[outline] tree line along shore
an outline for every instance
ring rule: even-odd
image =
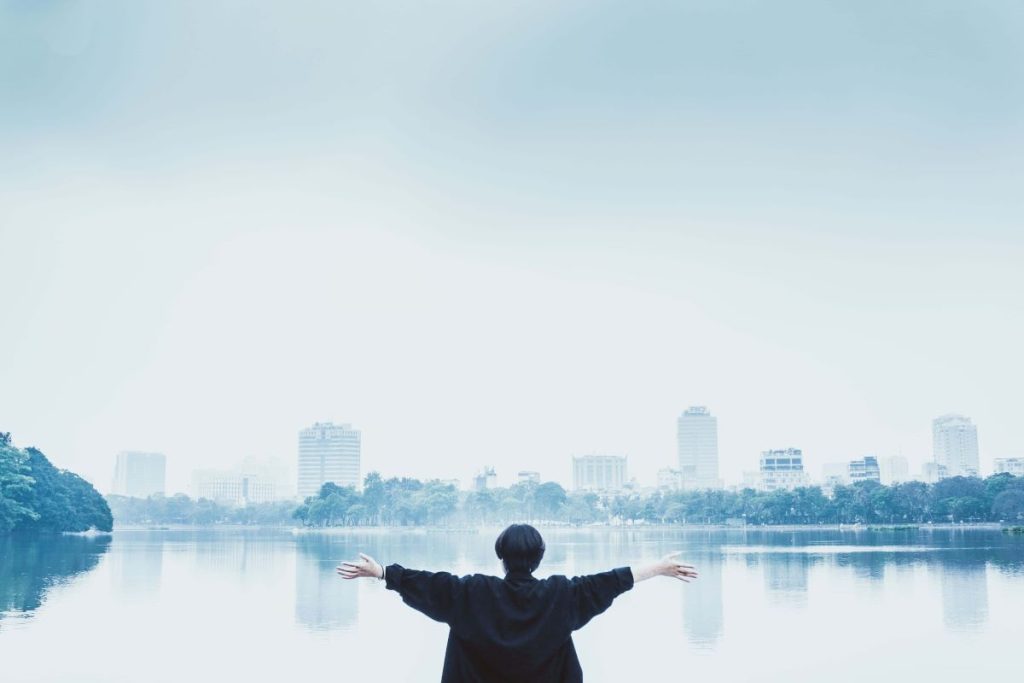
[[[107,532],[112,530],[113,520],[111,511],[106,501],[93,486],[73,472],[56,468],[43,453],[34,448],[19,449],[15,447],[9,433],[0,432],[0,535],[21,533],[28,534],[79,532],[94,530]]]
[[[91,484],[72,472],[55,468],[40,450],[15,448],[9,433],[0,433],[0,534],[108,531],[115,525],[233,525],[298,526],[310,528],[439,526],[468,528],[527,520],[541,524],[756,525],[789,526],[820,525],[889,525],[999,523],[1012,526],[1024,524],[1024,478],[1002,473],[985,478],[954,477],[931,484],[914,481],[885,486],[871,480],[834,488],[828,493],[816,486],[767,492],[748,489],[736,490],[569,492],[556,482],[527,483],[463,493],[448,483],[403,477],[384,478],[374,471],[366,476],[361,490],[329,483],[299,504],[289,500],[236,507],[180,494],[142,499],[100,495]]]
[[[465,493],[446,483],[398,477],[385,479],[375,472],[366,476],[362,491],[329,483],[299,504],[280,502],[234,507],[182,495],[139,498],[108,497],[116,522],[129,525],[188,524],[296,525],[309,528],[434,526],[463,527],[498,525],[515,521],[572,525],[608,524],[689,525],[770,525],[774,526],[871,525],[894,527],[924,524],[1021,524],[1024,520],[1024,478],[1001,473],[987,478],[955,477],[932,484],[914,481],[885,486],[873,481],[835,487],[829,496],[817,485],[788,491],[722,490],[597,493],[565,491],[557,482],[526,483]]]

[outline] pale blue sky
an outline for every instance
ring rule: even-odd
[[[996,457],[1024,455],[1021,411],[1024,262],[1024,6],[1017,2],[325,3],[0,2],[0,307],[0,427],[107,488],[118,449],[166,451],[172,488],[182,488],[196,465],[229,465],[247,455],[294,457],[296,431],[314,420],[350,421],[364,430],[364,470],[466,479],[483,463],[495,464],[503,478],[524,467],[568,484],[569,457],[584,452],[624,452],[641,481],[674,461],[674,417],[689,404],[707,404],[719,418],[723,475],[736,482],[764,448],[803,446],[814,474],[827,461],[903,452],[915,467],[930,454],[930,418],[950,410],[969,414],[979,426],[983,469]]]

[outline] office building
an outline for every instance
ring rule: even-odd
[[[679,469],[682,479],[683,487],[687,489],[722,489],[722,482],[719,476],[719,465],[717,427],[717,418],[711,415],[707,407],[701,406],[688,407],[677,420],[677,440]]]
[[[760,459],[760,466],[758,474],[757,488],[764,491],[789,490],[809,485],[809,477],[804,470],[802,450],[795,448],[790,448],[782,450],[771,450],[762,452]]]
[[[933,420],[933,462],[946,468],[949,476],[979,476],[979,459],[977,430],[968,417],[948,413]]]
[[[878,461],[875,456],[866,456],[860,459],[848,462],[848,476],[851,483],[855,483],[863,481],[869,481],[880,482],[880,470]]]
[[[166,458],[164,454],[157,453],[130,451],[124,451],[117,454],[116,458],[114,478],[111,493],[118,495],[140,498],[144,498],[154,495],[161,495],[165,494]]]
[[[299,432],[297,487],[299,496],[303,498],[317,494],[325,483],[332,482],[339,486],[350,486],[358,489],[361,485],[361,433],[347,424],[336,425],[330,422],[318,423]]]
[[[203,498],[225,505],[242,506],[276,501],[286,497],[277,482],[255,474],[240,471],[196,470],[192,476],[192,495],[197,499]]]
[[[994,461],[994,474],[1007,473],[1016,476],[1024,476],[1024,458],[1018,457],[1016,458],[996,458]]]
[[[610,455],[586,455],[573,457],[573,481],[575,490],[598,491],[614,491],[622,489],[627,481],[627,474],[626,457]]]
[[[890,485],[910,481],[908,460],[901,456],[882,457],[879,461],[881,483],[885,485]]]

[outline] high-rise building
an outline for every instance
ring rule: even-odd
[[[760,465],[757,482],[757,486],[760,490],[769,491],[784,489],[788,490],[809,485],[809,478],[804,469],[802,451],[796,448],[790,448],[783,450],[771,450],[762,452],[760,459]]]
[[[933,419],[933,462],[946,467],[949,477],[962,476],[979,476],[979,463],[977,429],[968,417],[955,414],[948,414]]]
[[[866,456],[860,459],[848,462],[848,476],[851,483],[856,483],[860,481],[869,481],[880,482],[880,470],[878,461],[875,456]]]
[[[894,484],[909,481],[909,465],[907,459],[902,456],[890,456],[881,458],[879,462],[881,483],[888,486]]]
[[[133,451],[124,451],[117,454],[116,458],[114,479],[111,493],[118,495],[140,498],[144,498],[154,495],[161,495],[165,493],[166,459],[165,454]]]
[[[300,497],[316,495],[325,483],[332,482],[340,486],[350,486],[358,489],[361,484],[360,468],[361,450],[361,433],[347,424],[336,425],[330,422],[318,423],[299,432],[297,489]]]
[[[626,456],[602,455],[573,456],[573,481],[575,490],[602,491],[615,491],[623,488],[627,481],[626,462]]]
[[[1016,476],[1024,476],[1024,458],[1018,457],[1016,458],[996,458],[994,461],[994,474],[1007,473]]]
[[[689,408],[680,415],[677,421],[677,439],[679,468],[684,488],[693,489],[722,488],[722,482],[719,476],[719,467],[717,425],[717,418],[711,415],[707,407],[695,406]]]

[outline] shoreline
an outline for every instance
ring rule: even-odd
[[[545,524],[541,522],[532,522],[540,530],[573,532],[589,530],[616,531],[672,531],[799,532],[817,531],[906,533],[920,531],[981,530],[1001,531],[1014,525],[995,522],[967,523],[877,524],[734,525],[722,524],[595,524],[575,526],[564,524]],[[394,532],[411,533],[475,534],[484,531],[501,530],[505,525],[485,525],[474,527],[398,526],[359,526],[305,527],[290,525],[211,524],[207,525],[177,524],[141,524],[115,525],[112,532],[104,532],[104,536],[122,531],[170,531],[231,530],[280,531],[300,535],[310,534],[330,535],[370,533],[377,534]]]

